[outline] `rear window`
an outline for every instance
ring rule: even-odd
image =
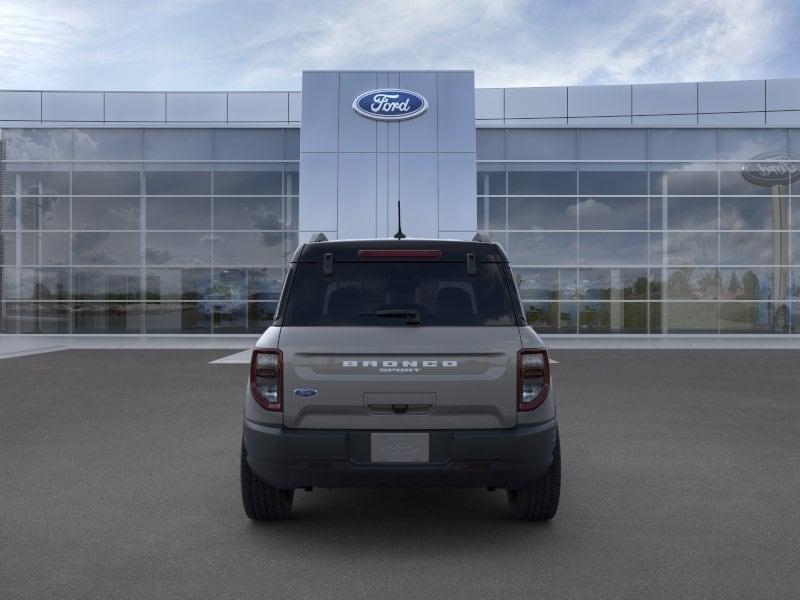
[[[320,263],[300,263],[296,265],[293,281],[287,300],[283,325],[292,326],[406,326],[417,318],[420,326],[511,326],[515,324],[513,305],[501,265],[497,263],[478,263],[476,274],[467,276],[465,263],[427,262],[363,262],[359,263],[335,263],[333,275],[325,277]]]

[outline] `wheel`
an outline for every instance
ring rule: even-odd
[[[553,453],[553,461],[547,472],[529,488],[514,490],[507,490],[510,512],[515,519],[531,521],[543,521],[552,519],[556,514],[559,504],[561,475],[560,452],[560,440],[557,434],[555,447]]]
[[[248,464],[246,451],[243,443],[241,449],[240,475],[242,498],[244,511],[250,519],[258,521],[273,521],[284,520],[290,517],[294,494],[293,490],[284,490],[276,489],[257,477]]]

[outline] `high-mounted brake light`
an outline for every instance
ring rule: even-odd
[[[536,409],[546,400],[549,390],[550,379],[549,368],[549,358],[546,350],[520,350],[518,354],[518,411],[530,411]]]
[[[282,354],[280,350],[268,350],[255,348],[253,352],[251,362],[250,387],[253,398],[261,407],[268,411],[282,411]]]
[[[393,250],[381,250],[377,249],[373,250],[363,249],[358,251],[359,258],[369,258],[375,259],[398,258],[423,259],[433,259],[440,258],[443,253],[439,250],[415,249]]]

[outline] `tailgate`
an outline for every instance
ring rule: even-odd
[[[291,428],[343,429],[488,429],[513,427],[516,423],[517,353],[521,340],[517,327],[283,327],[279,343],[284,363],[284,425]]]

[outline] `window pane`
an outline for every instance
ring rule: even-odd
[[[580,303],[579,308],[579,333],[647,333],[648,324],[647,313],[647,303],[602,302],[604,303]]]
[[[720,168],[725,170],[720,171],[721,194],[740,195],[770,195],[772,192],[772,186],[768,186],[756,185],[744,179],[741,168],[734,170],[726,170],[731,168],[729,164]]]
[[[73,197],[72,204],[73,209],[72,220],[72,227],[77,230],[84,229],[94,230],[111,229],[122,229],[133,230],[141,228],[140,207],[141,202],[139,197]]]
[[[278,301],[283,283],[283,273],[282,269],[255,268],[247,269],[248,277],[248,292],[247,296],[249,300],[274,301]]]
[[[533,230],[550,229],[577,229],[577,211],[575,198],[509,198],[508,202],[509,220],[508,229],[529,229]]]
[[[522,300],[544,300],[575,299],[580,296],[577,290],[577,271],[573,269],[535,269],[515,268],[513,272]]]
[[[506,198],[484,197],[478,197],[478,212],[477,217],[478,229],[488,230],[503,230],[507,228],[506,217],[506,208],[507,202]]]
[[[76,265],[138,265],[141,261],[141,237],[139,233],[117,232],[85,232],[72,234],[72,262]]]
[[[216,129],[214,139],[215,159],[220,160],[282,160],[284,156],[284,129]]]
[[[208,233],[153,233],[147,232],[146,237],[145,256],[147,265],[211,265],[211,247],[212,235]]]
[[[24,265],[62,265],[69,264],[69,233],[53,232],[43,233],[22,233],[21,247],[22,253],[19,261]],[[10,252],[11,258],[10,264],[14,264],[15,248]],[[9,251],[8,244],[5,251]],[[5,259],[8,263],[9,255]]]
[[[720,269],[721,279],[721,299],[726,300],[771,300],[775,299],[786,300],[788,296],[788,270],[777,268],[754,268]]]
[[[207,334],[211,332],[210,314],[197,303],[145,303],[145,333],[158,333],[167,334],[171,333],[196,334]]]
[[[772,264],[773,258],[773,243],[788,242],[785,237],[775,233],[765,232],[722,232],[720,241],[721,249],[721,264],[749,265]]]
[[[78,303],[73,306],[72,316],[73,326],[73,332],[77,334],[103,333],[134,334],[140,333],[141,329],[142,305],[138,303]]]
[[[789,151],[787,131],[783,129],[742,129],[722,128],[719,133],[719,159],[730,160],[739,159],[748,160],[759,154],[770,152],[785,152]]]
[[[667,299],[676,300],[718,300],[722,283],[720,273],[718,269],[668,269]]]
[[[579,174],[579,186],[581,195],[642,195],[647,194],[647,173],[643,171],[609,170],[587,171],[581,170]]]
[[[241,171],[215,171],[214,176],[214,194],[243,195],[282,195],[282,171],[267,171],[243,170]]]
[[[717,333],[719,328],[719,303],[699,302],[666,302],[664,307],[665,321],[664,325],[667,333]]]
[[[667,262],[671,265],[694,265],[698,264],[713,265],[718,264],[718,234],[714,233],[698,232],[685,233],[681,232],[668,232]]]
[[[145,182],[147,195],[211,195],[211,172],[199,170],[189,171],[174,170],[176,171],[145,171]]]
[[[577,173],[573,171],[530,171],[510,170],[516,167],[510,166],[508,177],[509,194],[518,195],[575,195],[577,190]]]
[[[140,191],[140,175],[138,171],[74,171],[72,175],[72,194],[100,195],[138,195]]]
[[[667,224],[669,229],[687,229],[698,230],[703,229],[716,230],[718,226],[718,202],[716,198],[700,197],[696,198],[686,197],[669,197],[668,202]]]
[[[214,203],[214,226],[216,230],[235,229],[247,230],[251,229],[270,230],[281,230],[285,227],[282,218],[282,208],[283,200],[279,198],[251,198],[217,197]]]
[[[65,268],[46,268],[36,269],[26,268],[20,269],[18,281],[17,272],[14,268],[3,269],[3,299],[38,300],[65,300],[69,298],[69,270]]]
[[[477,191],[478,195],[502,195],[506,194],[506,174],[504,168],[501,170],[491,170],[487,167],[478,171],[477,178]]]
[[[722,302],[720,306],[720,329],[722,333],[788,333],[789,328],[787,308],[778,306],[767,302]]]
[[[211,283],[211,269],[185,268],[150,268],[145,271],[146,285],[146,300],[195,300],[205,298],[210,293]]]
[[[200,307],[207,312],[212,322],[213,332],[221,334],[239,334],[248,332],[247,322],[248,312],[248,304],[243,302],[233,302],[221,300],[216,300],[207,302],[201,303]]]
[[[789,225],[785,222],[781,222],[781,214],[786,215],[786,199],[781,200],[767,197],[754,197],[726,198],[722,197],[720,201],[721,207],[721,228],[733,230],[742,229],[787,229]],[[773,206],[778,214],[774,217]]]
[[[75,129],[74,146],[74,159],[79,160],[136,160],[141,159],[142,153],[141,130],[130,128],[132,129]]]
[[[7,148],[7,160],[70,160],[72,156],[72,131],[68,129],[3,129],[3,139]]]
[[[648,221],[647,210],[647,198],[632,198],[584,197],[579,199],[578,206],[580,229],[637,229],[646,230]]]
[[[541,302],[524,302],[523,306],[527,322],[539,333],[575,333],[577,329],[577,316],[578,312],[577,305],[573,303]]]
[[[581,268],[579,274],[581,295],[579,299],[594,300],[646,300],[648,291],[648,277],[646,269],[585,269]]]
[[[648,265],[648,238],[646,233],[581,233],[580,235],[580,245],[579,264],[588,265],[626,265],[633,264]]]
[[[65,303],[17,303],[3,303],[2,308],[3,312],[0,330],[4,333],[15,333],[32,334],[36,333],[49,334],[61,334],[69,332],[69,305]]]
[[[289,254],[290,250],[284,247],[284,236],[280,233],[214,233],[214,263],[220,265],[282,265]]]
[[[21,198],[22,211],[21,222],[23,229],[65,230],[69,228],[69,211],[70,201],[68,197],[45,196],[38,197],[25,197]],[[12,203],[16,202],[12,199]]]
[[[112,269],[104,268],[97,269],[75,268],[73,272],[73,298],[80,300],[141,300],[141,271],[137,269],[123,268]]]
[[[517,160],[570,160],[576,158],[576,136],[573,130],[547,129],[507,129],[506,134],[508,159]]]
[[[66,195],[70,194],[69,185],[69,173],[65,171],[48,171],[28,170],[17,173],[13,172],[15,165],[10,164],[6,167],[10,170],[3,175],[3,193],[10,195],[18,194],[35,196],[46,195]],[[40,169],[42,167],[38,166],[34,168]]]
[[[579,131],[579,139],[578,158],[585,160],[643,160],[647,158],[647,132],[639,129],[609,129],[599,128],[597,129],[584,129]],[[625,193],[623,192],[610,192],[614,193]]]
[[[147,196],[146,201],[146,225],[148,230],[178,230],[182,229],[199,230],[211,230],[211,197],[155,197]]]
[[[213,131],[209,129],[144,129],[144,137],[145,159],[152,160],[212,160],[212,141]]]
[[[717,130],[695,129],[653,129],[648,132],[648,158],[654,160],[716,160],[717,148]]]
[[[657,195],[667,194],[674,195],[718,195],[717,171],[702,171],[686,170],[682,171],[651,172],[651,184],[650,193]]]
[[[272,324],[277,307],[277,303],[273,302],[252,302],[248,304],[246,333],[261,333]]]
[[[570,233],[508,233],[510,261],[517,265],[575,265],[577,261],[577,235]]]

